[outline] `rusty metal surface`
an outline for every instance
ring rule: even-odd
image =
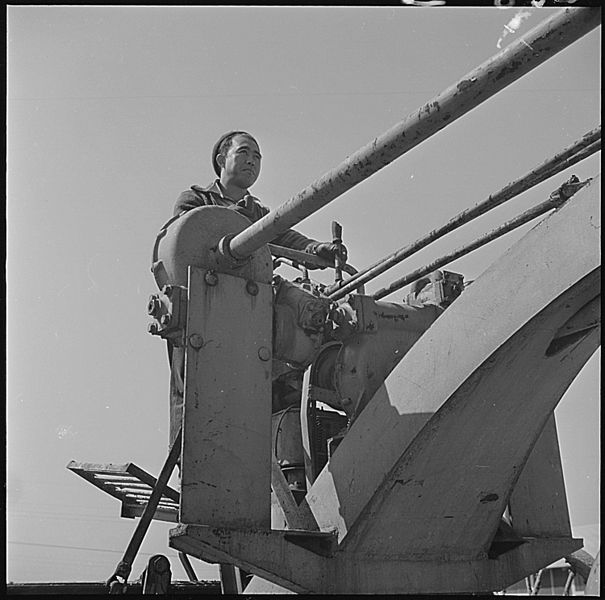
[[[356,274],[341,286],[334,285],[327,289],[327,295],[334,300],[341,298],[361,284],[366,283],[438,239],[517,196],[525,191],[589,156],[600,149],[601,126],[599,126],[554,156],[533,169],[526,175],[508,184],[503,188],[483,201],[471,208],[463,211],[448,221],[445,225],[433,230],[412,243],[396,251]]]
[[[232,238],[229,243],[229,252],[236,257],[245,257],[304,219],[471,110],[598,26],[601,20],[600,9],[588,8],[572,8],[561,10],[476,68],[393,127],[350,156],[343,162],[275,210]]]
[[[133,463],[119,464],[109,464],[87,463],[72,461],[67,465],[68,469],[86,480],[104,492],[116,498],[122,502],[122,511],[121,516],[131,518],[141,516],[149,500],[157,479]],[[166,485],[154,516],[154,519],[172,522],[176,522],[178,515],[179,492]]]

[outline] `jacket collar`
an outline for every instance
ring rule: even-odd
[[[215,179],[211,184],[205,187],[200,186],[196,185],[192,185],[191,188],[199,192],[212,193],[233,202],[235,204],[249,208],[251,203],[256,199],[248,192],[240,201],[236,202],[229,197],[224,195],[223,191],[219,183],[219,179]]]
[[[197,185],[192,185],[191,188],[197,191],[204,192],[208,192],[215,193],[223,197],[222,191],[218,184],[219,180],[215,179],[209,186],[204,187]]]

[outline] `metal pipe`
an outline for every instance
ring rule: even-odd
[[[541,215],[548,211],[561,205],[573,194],[556,193],[568,186],[575,188],[573,193],[591,180],[582,182],[563,184],[549,199],[539,204],[469,244],[460,248],[452,253],[436,260],[426,266],[416,270],[390,284],[388,287],[379,290],[372,296],[376,301],[423,277],[429,273],[479,248]]]
[[[180,552],[179,551],[178,556],[183,567],[188,577],[190,582],[195,582],[199,581],[191,563],[186,553]]]
[[[507,185],[499,191],[473,207],[465,210],[454,217],[444,225],[432,231],[410,244],[398,250],[355,275],[341,285],[334,285],[327,289],[327,294],[331,299],[336,300],[345,296],[361,284],[366,283],[448,233],[475,219],[525,191],[551,177],[562,170],[566,169],[600,149],[600,138],[601,130],[600,126],[591,131],[556,155],[543,163],[521,178]]]
[[[282,205],[221,245],[225,253],[237,260],[246,258],[258,249],[399,157],[483,102],[598,26],[600,22],[600,8],[567,8],[558,12],[479,66],[396,125],[356,152],[339,165]]]
[[[134,533],[125,551],[123,556],[114,573],[106,582],[112,593],[121,593],[120,588],[124,589],[131,571],[132,565],[145,536],[172,473],[178,461],[181,452],[182,436],[182,427],[178,433],[160,473]],[[124,583],[120,582],[118,577],[124,578]]]

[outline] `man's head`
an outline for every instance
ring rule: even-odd
[[[259,145],[251,134],[243,131],[232,131],[222,136],[214,146],[212,154],[212,162],[214,170],[220,178],[222,183],[230,183],[245,190],[255,183],[260,173],[261,157]]]

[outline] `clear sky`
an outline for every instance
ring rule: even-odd
[[[499,50],[553,13],[554,8],[529,8],[515,32],[502,36],[519,8],[137,7],[12,6],[8,8],[7,295],[7,579],[14,581],[103,581],[113,573],[137,522],[119,518],[119,503],[64,468],[69,461],[134,463],[157,475],[168,451],[168,372],[165,343],[147,333],[147,300],[157,290],[149,268],[155,235],[171,214],[177,195],[191,185],[211,183],[210,149],[217,138],[229,129],[247,129],[260,140],[264,170],[251,191],[273,210]],[[352,264],[360,269],[411,242],[525,173],[600,124],[600,27],[297,226],[314,239],[330,239],[330,221],[339,220]],[[573,529],[580,538],[599,524],[599,356],[597,351],[560,403],[557,413]],[[600,173],[600,153],[446,237],[366,286],[370,292],[474,238],[544,199],[574,172],[582,179]],[[448,266],[472,280],[526,231],[526,227]],[[174,578],[187,579],[174,553],[167,545],[169,524],[154,522],[131,574],[136,579],[152,553],[165,553],[171,560]],[[199,578],[217,578],[217,566],[195,562]],[[400,301],[403,291],[388,298]]]

